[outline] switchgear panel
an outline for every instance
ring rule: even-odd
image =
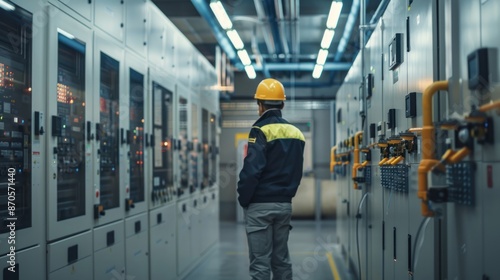
[[[209,114],[208,110],[204,109],[202,111],[202,142],[203,146],[202,163],[203,176],[202,181],[202,188],[208,187],[210,185],[209,182],[210,178],[209,163],[209,151],[210,153],[209,146]]]
[[[130,203],[126,203],[126,208],[133,206],[134,203],[143,202],[145,198],[144,162],[144,122],[144,75],[130,68],[130,87],[129,120],[129,129],[126,135],[126,140],[130,146]]]
[[[150,143],[153,148],[153,180],[151,197],[153,204],[166,202],[172,199],[174,195],[173,164],[173,93],[153,81],[153,135]]]
[[[192,140],[190,158],[191,173],[190,180],[191,192],[194,192],[198,188],[200,183],[199,180],[199,154],[201,151],[201,145],[199,137],[199,123],[198,118],[199,114],[198,111],[198,107],[196,104],[192,104],[191,113],[192,111]]]
[[[0,174],[3,179],[0,183],[0,192],[2,196],[0,203],[0,219],[5,223],[14,214],[17,219],[16,224],[16,230],[32,227],[32,208],[31,148],[32,140],[31,130],[32,116],[31,67],[32,45],[30,30],[32,22],[32,16],[22,10],[11,13],[0,8],[1,27],[0,32]],[[8,212],[9,208],[12,204],[11,197],[15,199],[15,212]],[[10,230],[7,226],[0,227],[0,234]],[[21,44],[12,44],[12,40],[15,40]]]
[[[119,207],[119,148],[120,144],[119,123],[119,62],[107,55],[101,52],[101,56],[100,107],[100,122],[99,129],[96,129],[97,139],[99,142],[99,148],[98,152],[99,156],[100,190],[100,202],[104,209],[110,209]]]
[[[179,188],[177,192],[179,197],[185,193],[189,192],[189,153],[188,146],[189,142],[188,135],[188,99],[180,97],[179,100],[179,137],[178,146],[179,154],[178,152],[180,173],[179,172],[180,180],[180,184]]]
[[[217,126],[217,119],[215,114],[211,114],[210,119],[210,139],[211,155],[210,174],[211,172],[210,179],[210,186],[213,186],[217,181],[217,156],[219,152],[219,147],[218,147],[216,142]]]
[[[86,122],[85,111],[86,107],[85,98],[85,45],[77,40],[69,38],[59,33],[58,36],[59,40],[58,47],[57,107],[58,131],[60,132],[55,135],[57,145],[54,149],[55,157],[57,157],[57,220],[60,221],[80,216],[85,215],[85,207],[86,165],[85,152],[86,140],[85,136],[86,126]],[[54,123],[52,129],[54,132]]]

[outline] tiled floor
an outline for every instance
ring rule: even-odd
[[[335,237],[335,223],[332,221],[316,223],[313,221],[292,221],[293,228],[290,234],[289,244],[289,248],[293,265],[293,280],[350,280],[351,276],[346,272],[344,266],[342,265],[339,246],[334,243]],[[251,278],[248,275],[248,264],[249,266],[247,243],[243,224],[233,223],[221,223],[220,234],[220,241],[207,255],[197,268],[194,269],[184,280],[246,280]],[[334,270],[339,271],[335,279]]]

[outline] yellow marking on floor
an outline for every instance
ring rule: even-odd
[[[333,257],[331,252],[326,253],[326,254],[329,264],[334,280],[341,280],[340,276]],[[310,252],[305,251],[301,252],[295,252],[289,254],[291,255],[313,255],[317,254],[314,252]],[[245,252],[232,252],[230,251],[225,253],[228,255],[246,255],[249,253]]]
[[[331,253],[332,252],[328,252],[326,255],[328,259],[329,263],[332,273],[334,280],[341,280],[341,279],[338,272],[335,262]]]

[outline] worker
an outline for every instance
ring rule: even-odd
[[[265,79],[259,83],[254,97],[257,101],[259,117],[249,132],[247,155],[244,160],[244,164],[239,176],[237,191],[239,204],[244,208],[245,222],[249,251],[250,265],[249,272],[252,280],[270,280],[272,270],[273,280],[283,280],[292,279],[292,268],[287,244],[289,235],[292,209],[291,202],[296,193],[302,177],[303,167],[303,155],[305,143],[305,139],[301,131],[282,117],[282,110],[286,99],[284,87],[277,79]]]

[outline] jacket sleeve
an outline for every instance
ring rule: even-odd
[[[250,130],[247,154],[246,158],[245,156],[243,167],[239,175],[239,178],[237,191],[239,195],[238,199],[241,206],[244,207],[248,207],[253,196],[255,190],[258,185],[261,174],[266,165],[266,156],[265,152],[267,140],[260,128],[255,127]]]

